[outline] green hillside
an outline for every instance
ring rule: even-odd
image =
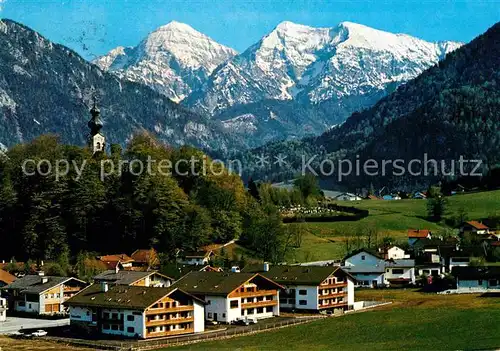
[[[392,300],[393,304],[380,309],[336,318],[329,318],[308,324],[237,338],[168,349],[172,350],[238,350],[242,351],[265,350],[279,350],[285,348],[289,350],[430,350],[496,349],[500,346],[500,338],[497,320],[500,318],[500,300],[496,298],[486,298],[475,295],[459,295],[451,296],[426,294],[404,290],[376,290],[357,293],[357,299]]]
[[[341,259],[345,254],[344,238],[353,237],[357,233],[371,227],[377,228],[378,238],[381,239],[386,236],[392,237],[398,242],[406,242],[408,228],[423,229],[429,229],[439,231],[449,227],[444,222],[436,223],[427,220],[427,200],[408,199],[396,201],[372,200],[365,200],[348,203],[355,207],[369,210],[369,216],[357,222],[332,222],[306,223],[307,232],[304,236],[301,247],[292,251],[287,258],[290,262],[310,261],[332,259]],[[464,209],[470,219],[480,220],[496,215],[500,215],[500,190],[487,192],[474,193],[452,196],[447,198],[448,202],[446,218],[451,219],[460,209]]]

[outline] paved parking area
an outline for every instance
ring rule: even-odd
[[[65,326],[69,325],[69,318],[65,319],[52,320],[42,319],[27,318],[13,317],[7,317],[7,320],[4,322],[0,322],[0,334],[7,334],[28,329],[43,329],[47,328]]]

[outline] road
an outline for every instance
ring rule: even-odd
[[[31,329],[44,329],[53,327],[66,326],[70,324],[69,318],[63,319],[53,320],[41,319],[27,318],[11,317],[7,317],[7,320],[4,322],[0,322],[0,334],[7,334],[15,332],[20,330]]]

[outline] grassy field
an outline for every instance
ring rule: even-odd
[[[0,347],[2,351],[80,351],[91,350],[88,348],[77,348],[71,347],[61,344],[51,343],[40,340],[28,340],[14,339],[0,336]]]
[[[286,259],[290,262],[298,262],[331,259],[341,259],[345,254],[344,240],[346,236],[369,227],[375,227],[379,232],[379,238],[387,236],[394,238],[398,242],[405,242],[407,238],[407,232],[408,228],[427,229],[438,231],[447,227],[444,223],[433,223],[426,219],[427,200],[398,200],[397,201],[367,200],[348,202],[350,206],[369,210],[370,216],[356,222],[333,222],[311,223],[306,224],[307,233],[304,237],[301,247],[292,251]],[[448,198],[448,204],[446,217],[450,218],[462,207],[468,214],[469,219],[485,219],[492,215],[500,215],[500,191],[492,191],[471,194],[457,195]],[[343,201],[342,206],[347,204]]]
[[[500,300],[497,296],[488,298],[475,295],[458,295],[452,296],[430,295],[408,290],[378,290],[357,292],[356,300],[370,299],[395,301],[392,305],[368,312],[358,313],[337,318],[330,318],[312,323],[259,334],[214,342],[197,344],[168,350],[236,350],[243,351],[266,350],[425,350],[492,349],[500,347],[500,327],[498,323],[500,316]]]

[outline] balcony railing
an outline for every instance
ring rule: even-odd
[[[194,309],[195,308],[191,305],[186,305],[188,306],[182,306],[166,308],[153,308],[149,309],[146,313],[147,315],[158,314],[172,313],[176,312],[193,311]]]
[[[323,284],[319,285],[319,289],[332,288],[342,287],[346,287],[347,286],[347,282],[338,282],[340,283],[328,284]]]
[[[254,308],[270,306],[274,306],[278,304],[278,301],[276,300],[270,300],[266,301],[262,301],[258,302],[246,303],[241,304],[241,308],[245,309],[248,308]]]
[[[347,296],[347,293],[345,292],[340,292],[342,293],[338,293],[323,295],[319,295],[319,300],[327,299],[330,298],[334,298],[338,297]]]
[[[156,326],[165,325],[178,324],[183,323],[194,322],[194,317],[180,317],[182,318],[169,319],[151,320],[146,322],[146,326]]]

